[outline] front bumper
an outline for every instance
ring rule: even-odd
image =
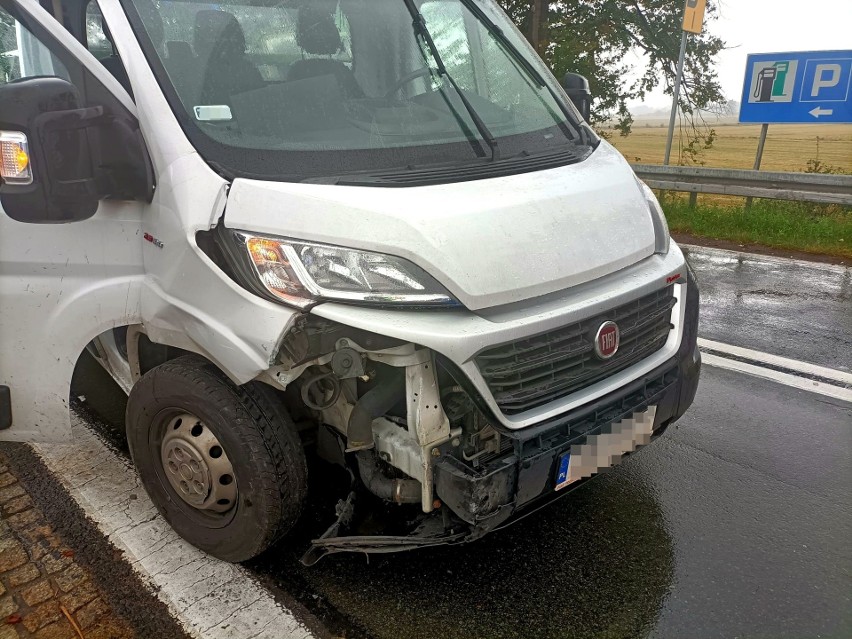
[[[498,345],[549,332],[591,318],[655,292],[665,285],[683,276],[687,267],[682,252],[673,242],[666,255],[655,255],[611,275],[547,297],[474,313],[465,309],[442,311],[392,310],[328,303],[321,304],[311,310],[312,314],[343,325],[429,348],[454,367],[472,395],[479,396],[486,414],[490,414],[493,423],[512,430],[526,430],[542,423],[548,423],[615,392],[633,380],[647,375],[675,357],[680,345],[685,306],[680,299],[672,314],[672,336],[662,349],[640,362],[581,390],[537,408],[514,415],[503,414],[499,409],[476,363],[477,356],[484,351]],[[676,285],[678,297],[691,287]]]
[[[575,410],[522,430],[501,429],[501,436],[511,439],[511,450],[482,468],[475,470],[449,454],[443,455],[434,465],[436,494],[461,519],[472,527],[471,540],[492,530],[516,515],[539,504],[559,497],[582,482],[574,483],[566,490],[555,492],[557,457],[574,445],[581,444],[590,436],[604,432],[608,426],[652,406],[657,406],[652,437],[658,436],[672,423],[683,415],[694,399],[699,381],[701,359],[697,344],[698,312],[698,290],[693,274],[689,271],[682,338],[675,356],[623,387]]]
[[[609,424],[656,405],[652,440],[685,413],[694,400],[699,382],[701,359],[697,344],[699,294],[694,274],[689,270],[682,336],[676,354],[660,365],[626,385],[577,409],[523,430],[501,429],[501,435],[511,439],[512,449],[475,472],[452,456],[448,446],[442,447],[442,454],[434,466],[436,494],[446,507],[415,519],[415,528],[406,534],[397,536],[375,535],[342,535],[342,530],[352,527],[356,492],[351,492],[348,499],[338,504],[338,521],[320,538],[315,540],[301,561],[309,566],[328,554],[343,552],[387,553],[473,541],[494,530],[505,526],[567,494],[586,482],[581,480],[560,491],[555,491],[556,464],[558,456],[575,444],[582,444],[588,436],[601,433]]]

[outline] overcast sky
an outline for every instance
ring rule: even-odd
[[[852,49],[852,0],[719,0],[719,19],[704,25],[713,33],[725,40],[729,49],[719,55],[717,70],[723,89],[729,99],[740,100],[747,53],[756,53],[840,49]],[[670,105],[671,98],[658,91],[644,102],[652,106]]]

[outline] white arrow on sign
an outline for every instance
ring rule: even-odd
[[[820,116],[824,115],[828,116],[833,114],[833,109],[824,109],[820,107],[816,107],[808,113],[815,118],[819,118]]]

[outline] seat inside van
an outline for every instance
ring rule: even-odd
[[[197,12],[195,17],[194,36],[194,47],[197,65],[200,71],[201,83],[199,94],[200,104],[217,105],[231,104],[231,96],[264,87],[265,83],[258,69],[246,55],[246,42],[244,33],[242,28],[234,15],[225,11],[214,9],[205,9]]]
[[[316,56],[334,56],[343,49],[343,43],[330,8],[322,6],[305,5],[299,9],[297,27],[297,43],[305,54]],[[344,95],[348,98],[363,98],[364,94],[351,69],[342,62],[331,58],[312,58],[298,60],[291,64],[287,76],[289,82],[330,75],[334,77]]]

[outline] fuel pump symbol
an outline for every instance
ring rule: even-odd
[[[775,62],[772,66],[762,68],[758,73],[753,94],[753,96],[759,102],[772,102],[774,97],[776,98],[785,96],[785,90],[790,64],[788,61]]]
[[[757,98],[757,102],[771,102],[772,95],[774,84],[776,78],[777,70],[775,66],[762,68],[758,73],[757,80],[754,92],[753,97]]]

